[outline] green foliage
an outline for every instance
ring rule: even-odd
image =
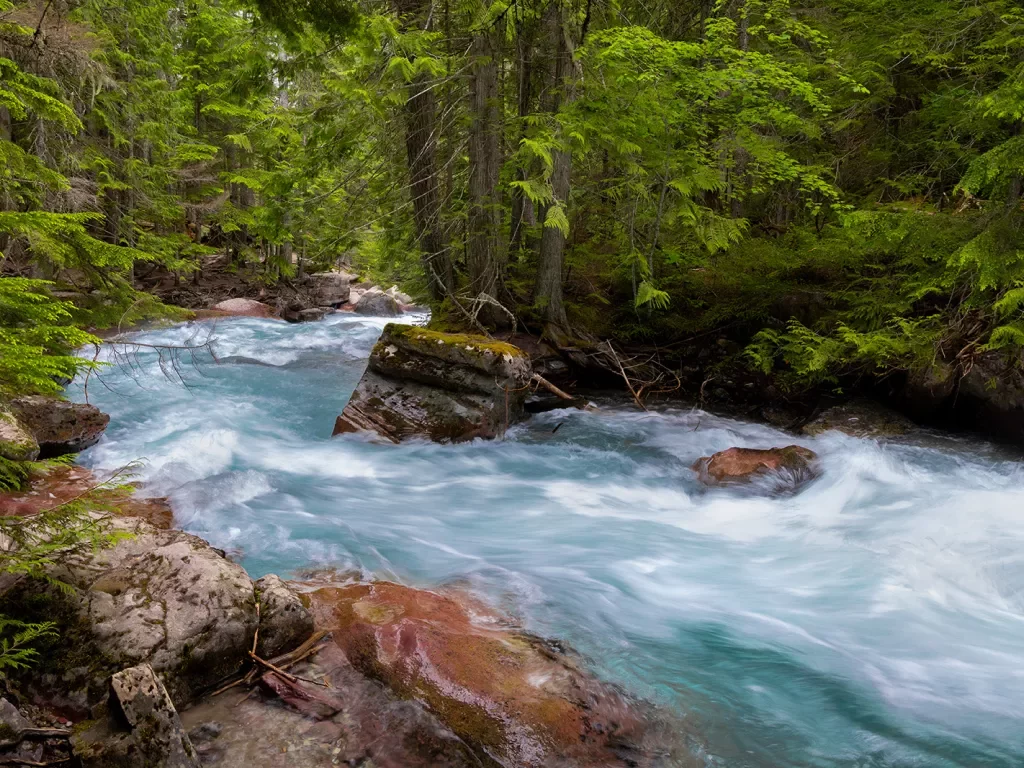
[[[113,531],[108,516],[133,488],[125,483],[131,472],[130,465],[109,479],[72,500],[62,503],[31,517],[0,516],[0,576],[40,580],[58,590],[71,591],[70,585],[54,576],[54,567],[60,560],[76,553],[108,547],[126,538],[127,534]],[[56,625],[50,622],[26,623],[0,612],[0,682],[4,681],[7,673],[25,669],[38,659],[37,644],[56,635]],[[33,469],[45,471],[54,467],[37,464]]]

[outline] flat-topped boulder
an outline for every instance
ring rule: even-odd
[[[38,444],[40,456],[44,458],[82,451],[98,442],[109,423],[110,417],[94,406],[41,395],[32,395],[17,398],[11,401],[11,409],[21,423],[31,432]]]
[[[532,373],[529,356],[515,346],[474,335],[441,333],[407,325],[389,324],[371,353],[368,368],[347,406],[336,422],[334,435],[355,432],[375,433],[395,443],[416,437],[442,442],[495,437],[522,417]]]

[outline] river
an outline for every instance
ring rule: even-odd
[[[147,494],[171,497],[179,525],[234,554],[255,578],[270,571],[286,576],[309,567],[332,567],[424,587],[461,582],[538,633],[563,640],[584,654],[599,674],[689,720],[707,741],[708,765],[736,767],[937,768],[1024,765],[1024,478],[1015,456],[976,442],[935,435],[889,444],[835,434],[798,440],[822,455],[823,475],[797,494],[767,494],[761,488],[704,490],[688,468],[697,457],[733,446],[769,447],[797,441],[778,430],[681,408],[650,413],[611,404],[596,412],[558,411],[532,418],[500,441],[447,446],[428,444],[383,445],[352,436],[330,439],[333,423],[354,388],[385,320],[340,314],[318,323],[296,325],[240,317],[216,323],[213,346],[164,374],[152,348],[90,377],[88,399],[113,416],[106,436],[80,458],[89,467],[111,470],[138,459]],[[135,334],[147,344],[180,344],[212,325],[192,324]],[[83,400],[82,382],[74,383],[69,395]]]

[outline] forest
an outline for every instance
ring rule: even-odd
[[[999,768],[1023,765],[1021,446],[1024,442],[1024,3],[1004,0],[0,0],[0,764],[108,767],[649,768]]]
[[[517,326],[567,345],[586,337],[665,347],[692,338],[724,338],[734,363],[771,373],[789,389],[947,365],[963,374],[984,350],[1017,350],[1024,341],[1024,252],[1021,248],[1024,96],[1024,10],[1012,0],[847,0],[825,3],[764,0],[629,2],[625,0],[400,0],[358,3],[57,1],[13,5],[0,9],[0,116],[3,333],[0,380],[5,391],[52,390],[52,376],[82,363],[63,354],[86,339],[79,330],[165,311],[137,289],[137,277],[160,267],[186,282],[206,254],[222,252],[269,283],[340,263],[402,284],[434,308],[435,323],[495,329]]]

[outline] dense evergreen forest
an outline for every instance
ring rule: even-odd
[[[16,4],[3,0],[0,10],[0,247],[3,257],[1,385],[5,391],[47,390],[84,361],[61,355],[89,338],[77,328],[125,322],[165,310],[137,289],[138,277],[163,268],[185,282],[207,254],[223,252],[268,283],[342,263],[403,285],[433,306],[438,325],[526,328],[563,344],[609,337],[624,345],[670,345],[702,336],[728,343],[735,362],[775,373],[787,388],[885,371],[967,370],[980,352],[1024,345],[1024,252],[1021,248],[1024,99],[1024,10],[1013,0],[672,1],[588,0],[402,0],[328,3],[62,0]]]

